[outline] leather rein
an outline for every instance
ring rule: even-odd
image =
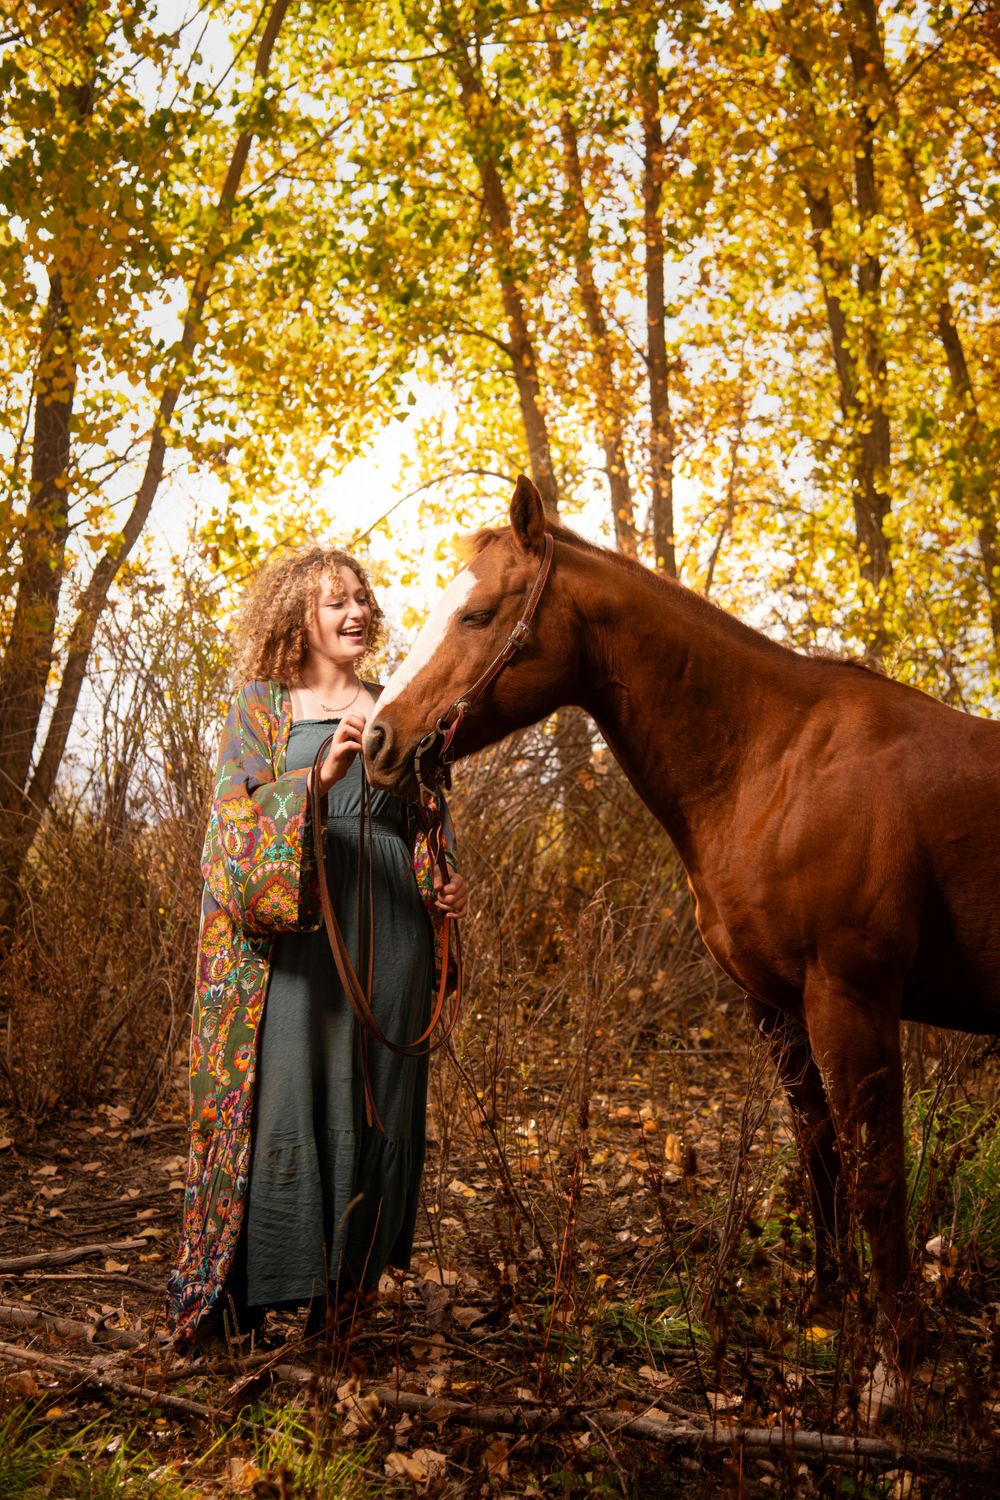
[[[325,829],[318,773],[334,737],[329,735],[316,752],[310,778],[312,836],[323,921],[337,972],[359,1025],[365,1110],[368,1124],[385,1133],[376,1107],[369,1068],[369,1044],[372,1039],[399,1056],[423,1057],[444,1046],[458,1021],[462,995],[462,961],[458,919],[448,915],[443,925],[443,953],[430,1021],[419,1037],[408,1043],[396,1043],[384,1033],[372,1009],[374,962],[374,897],[371,866],[372,823],[370,786],[362,765],[360,827],[357,893],[358,909],[357,968],[352,960],[330,897],[326,872]],[[415,813],[422,827],[432,865],[437,867],[445,884],[449,878],[438,789],[448,778],[452,743],[467,713],[528,639],[529,626],[543,592],[553,558],[553,537],[546,531],[541,562],[519,618],[504,646],[470,687],[454,702],[418,744],[413,759],[419,794]],[[421,761],[438,739],[442,741],[434,776],[429,783],[422,774]],[[452,1002],[437,1038],[430,1039],[442,1017],[452,975]]]

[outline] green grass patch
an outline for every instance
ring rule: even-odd
[[[22,1405],[10,1411],[0,1423],[0,1500],[207,1500],[211,1497],[279,1493],[290,1500],[370,1500],[389,1491],[387,1484],[373,1487],[363,1470],[372,1460],[372,1446],[345,1445],[339,1437],[340,1420],[295,1407],[257,1407],[226,1428],[197,1439],[167,1423],[162,1430],[154,1418],[125,1430],[111,1412],[70,1433],[64,1418],[54,1421],[39,1406]]]
[[[1000,1116],[996,1109],[953,1100],[943,1100],[931,1090],[912,1094],[907,1106],[908,1198],[912,1219],[943,1235],[950,1242],[961,1242],[975,1247],[977,1251],[1000,1259]]]
[[[677,1293],[654,1292],[644,1298],[641,1305],[623,1302],[609,1304],[596,1312],[593,1324],[595,1336],[614,1341],[623,1349],[649,1350],[655,1353],[691,1349],[693,1343],[707,1347],[712,1341],[705,1325],[689,1317]]]

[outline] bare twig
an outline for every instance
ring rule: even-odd
[[[100,1394],[118,1397],[128,1397],[203,1421],[211,1421],[215,1414],[208,1406],[115,1378],[70,1358],[52,1356],[5,1343],[0,1343],[0,1360],[22,1367],[38,1368],[62,1376],[68,1375],[78,1382],[94,1389]]]
[[[6,1258],[0,1261],[0,1274],[6,1274],[48,1265],[68,1264],[77,1260],[135,1250],[148,1249],[148,1242],[145,1238],[60,1248],[56,1250]]]

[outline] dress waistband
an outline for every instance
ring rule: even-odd
[[[373,817],[370,825],[373,836],[400,838],[404,837],[396,820]],[[334,827],[338,833],[342,830],[350,829],[356,837],[358,833],[360,820],[358,815],[334,815],[328,816],[327,827]]]

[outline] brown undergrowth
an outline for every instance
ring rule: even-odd
[[[104,872],[107,919],[73,968],[72,929],[86,903],[49,906],[40,934],[63,924],[63,965],[24,927],[20,963],[63,967],[62,987],[38,980],[19,997],[0,1147],[4,1257],[93,1244],[113,1247],[71,1263],[2,1270],[3,1342],[73,1361],[67,1368],[3,1361],[11,1451],[32,1456],[31,1481],[0,1478],[0,1495],[77,1494],[82,1453],[109,1495],[557,1494],[946,1496],[992,1492],[977,1470],[993,1453],[997,1399],[1000,1134],[995,1062],[989,1045],[914,1033],[908,1042],[913,1231],[927,1331],[924,1356],[881,1437],[887,1452],[833,1461],[808,1450],[803,1434],[862,1435],[877,1330],[862,1284],[839,1320],[820,1319],[808,1306],[810,1245],[804,1194],[784,1106],[740,1003],[700,947],[681,870],[664,838],[578,720],[568,716],[483,755],[460,774],[453,801],[475,905],[466,927],[468,1010],[452,1047],[433,1064],[424,1209],[412,1272],[387,1283],[380,1308],[331,1356],[308,1346],[294,1317],[274,1319],[271,1350],[215,1352],[196,1366],[179,1362],[156,1344],[161,1294],[178,1218],[184,1144],[184,1085],[177,1041],[192,956],[197,816],[140,813],[121,800],[113,853],[102,801],[83,801],[53,834],[77,863]],[[87,1002],[112,973],[136,1001],[105,1040],[85,1030]],[[95,1390],[88,1368],[155,1395],[142,1398]],[[90,1335],[30,1321],[39,1308],[78,1321]],[[202,1420],[160,1404],[168,1395],[209,1408]],[[376,1388],[424,1405],[410,1413],[374,1398]],[[651,1413],[660,1426],[653,1438],[622,1427]],[[739,1434],[779,1434],[782,1446],[766,1452]],[[670,1425],[696,1436],[661,1442]],[[58,1023],[69,1007],[77,1041]],[[23,1026],[29,993],[38,1027]],[[212,738],[192,722],[191,746]],[[171,845],[163,828],[191,830]]]

